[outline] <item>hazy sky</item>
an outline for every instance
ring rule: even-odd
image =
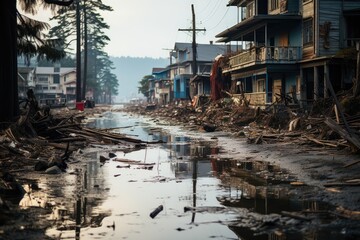
[[[197,32],[196,39],[196,43],[209,43],[209,41],[216,41],[215,35],[237,23],[237,7],[227,7],[228,0],[122,0],[103,0],[103,3],[113,8],[113,12],[107,12],[103,13],[105,22],[109,24],[110,28],[106,33],[111,40],[105,50],[111,56],[153,57],[156,58],[169,56],[169,49],[174,47],[175,42],[192,42],[192,32],[177,31],[180,29],[188,29],[192,28],[192,14],[191,5],[194,5],[196,21],[196,27],[201,29],[206,28],[206,32]]]
[[[235,24],[237,20],[237,7],[227,7],[228,0],[125,0],[121,1],[117,0],[103,0],[106,5],[112,6],[115,11],[104,14],[105,21],[110,25],[110,29],[107,33],[111,41],[106,49],[111,56],[130,56],[169,57],[169,50],[164,50],[173,48],[175,42],[192,42],[192,32],[177,31],[179,28],[184,29],[192,28],[192,15],[191,4],[194,5],[196,24],[196,28],[206,29],[206,32],[198,32],[196,36],[196,42],[201,43],[209,43],[210,40],[216,41],[215,35]]]

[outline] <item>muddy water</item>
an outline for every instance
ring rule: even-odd
[[[333,227],[334,217],[327,214],[331,207],[324,203],[316,201],[303,201],[297,196],[312,190],[306,186],[299,186],[292,174],[269,162],[253,161],[246,159],[235,159],[220,157],[219,153],[224,151],[219,145],[219,138],[223,139],[221,132],[218,136],[186,130],[168,125],[153,119],[148,119],[123,113],[109,112],[89,125],[99,128],[104,128],[150,142],[162,141],[164,143],[151,143],[140,146],[131,144],[115,146],[103,145],[93,146],[77,156],[85,160],[78,164],[70,164],[70,169],[65,184],[65,191],[57,194],[63,196],[67,201],[54,207],[51,218],[57,226],[48,230],[47,235],[59,239],[211,239],[271,239],[275,240],[290,239],[346,239],[341,223]],[[117,155],[110,157],[109,152]],[[303,212],[316,213],[311,215]]]

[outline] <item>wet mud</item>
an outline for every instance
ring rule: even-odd
[[[94,144],[85,149],[77,151],[70,159],[67,172],[59,175],[46,175],[30,171],[18,180],[25,192],[22,198],[1,198],[7,203],[0,206],[8,208],[4,213],[8,213],[0,227],[0,239],[236,239],[283,240],[360,239],[359,195],[359,185],[335,185],[358,177],[359,165],[345,168],[347,163],[357,160],[357,156],[325,149],[316,149],[312,151],[288,144],[248,145],[245,139],[233,138],[231,134],[220,132],[199,132],[192,128],[176,127],[162,121],[124,113],[109,113],[100,118],[92,119],[88,126],[107,128],[147,141],[160,143],[143,145],[126,143],[116,145]],[[21,208],[20,212],[11,210]]]

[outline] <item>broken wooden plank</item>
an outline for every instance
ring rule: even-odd
[[[326,118],[324,122],[325,122],[325,124],[329,126],[332,130],[336,132],[342,137],[347,140],[357,148],[358,151],[360,148],[360,139],[356,136],[354,134],[350,134],[350,133],[339,126],[335,121],[330,118]]]
[[[318,140],[319,139],[312,138],[308,136],[305,136],[308,140],[320,145],[332,147],[336,147],[335,148],[339,146],[337,144],[333,144]]]
[[[335,187],[350,186],[360,186],[360,182],[336,182],[332,183],[326,183],[325,182],[324,187]]]
[[[285,216],[300,220],[306,221],[310,221],[312,219],[308,217],[301,214],[297,212],[291,212],[285,211],[281,211],[281,214]]]
[[[360,163],[360,160],[356,160],[358,161],[355,161],[345,165],[344,168],[345,168],[355,165],[355,164]]]
[[[83,141],[87,141],[87,139],[83,137],[69,137],[67,138],[63,138],[48,140],[51,142],[68,142]]]

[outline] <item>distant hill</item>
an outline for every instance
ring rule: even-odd
[[[169,59],[163,58],[158,58],[158,59],[146,57],[145,58],[135,57],[110,57],[110,59],[113,63],[115,68],[113,72],[116,75],[119,82],[119,93],[116,101],[125,101],[129,100],[134,97],[143,97],[142,94],[138,94],[138,90],[139,82],[145,75],[152,75],[152,68],[160,68],[165,67],[169,65]]]

